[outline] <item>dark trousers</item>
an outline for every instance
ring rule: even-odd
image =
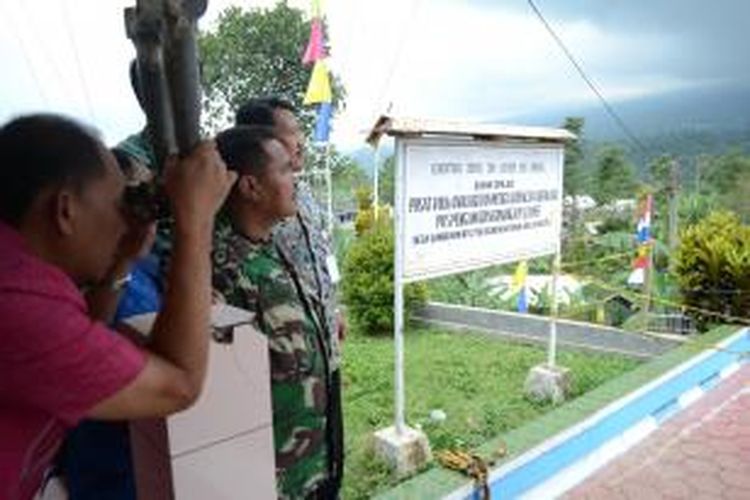
[[[343,477],[344,451],[344,438],[341,383],[341,370],[339,369],[332,374],[331,379],[328,415],[327,437],[329,445],[329,479],[318,488],[313,494],[307,497],[311,500],[338,500]]]

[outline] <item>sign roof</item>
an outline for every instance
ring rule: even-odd
[[[532,142],[549,142],[562,143],[576,139],[575,135],[563,128],[557,128],[462,122],[424,118],[394,117],[382,115],[377,121],[367,137],[367,142],[374,146],[384,134],[394,136],[423,136],[427,135],[462,136],[488,140],[506,140]]]

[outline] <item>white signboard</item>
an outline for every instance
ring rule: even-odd
[[[486,266],[553,254],[558,251],[562,209],[563,145],[526,145],[460,141],[448,142],[432,139],[404,139],[397,150],[401,155],[403,210],[403,280],[409,282],[471,270]]]

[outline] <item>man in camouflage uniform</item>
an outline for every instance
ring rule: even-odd
[[[228,167],[240,175],[215,233],[213,257],[214,287],[228,303],[254,312],[256,327],[268,337],[271,372],[271,390],[278,493],[280,498],[319,499],[337,498],[339,485],[332,482],[332,472],[329,421],[332,384],[329,364],[332,350],[324,308],[319,296],[306,285],[294,266],[288,251],[271,238],[273,227],[284,218],[295,214],[294,179],[290,155],[269,129],[253,127],[236,127],[217,136],[217,146]]]
[[[307,183],[299,177],[304,168],[304,137],[291,104],[279,98],[270,97],[250,100],[237,111],[236,121],[238,125],[258,125],[272,127],[292,158],[293,166],[297,175],[295,182],[295,195],[297,211],[294,217],[286,218],[274,228],[273,235],[274,242],[288,257],[306,294],[314,299],[321,306],[330,349],[328,361],[332,384],[332,395],[329,407],[329,439],[332,452],[332,482],[340,485],[343,474],[343,424],[341,400],[340,343],[344,336],[346,326],[337,306],[335,284],[331,276],[338,274],[335,258],[331,249],[330,236],[325,229],[325,218]]]

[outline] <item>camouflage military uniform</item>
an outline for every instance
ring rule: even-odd
[[[328,407],[328,435],[330,455],[329,460],[331,469],[329,487],[334,496],[338,493],[343,475],[344,447],[344,435],[342,409],[340,356],[340,346],[337,324],[337,308],[334,285],[329,270],[327,260],[332,255],[329,235],[325,230],[325,218],[313,196],[307,183],[299,179],[295,184],[295,193],[298,212],[296,216],[288,219],[276,226],[273,236],[274,242],[289,258],[300,278],[301,285],[309,296],[315,297],[322,306],[327,339],[330,346],[329,358],[330,382],[330,399]]]
[[[256,312],[256,325],[268,337],[271,372],[271,386],[278,494],[282,498],[307,498],[323,487],[330,475],[330,463],[327,418],[330,389],[330,372],[328,366],[330,344],[321,305],[316,297],[309,295],[285,252],[273,243],[254,243],[232,229],[223,219],[217,225],[213,250],[214,288],[222,294],[228,303]]]
[[[328,269],[327,258],[332,255],[329,235],[324,231],[325,219],[306,182],[299,180],[295,183],[298,215],[288,219],[276,226],[273,236],[274,240],[290,257],[308,294],[315,295],[323,305],[332,347],[330,366],[331,371],[338,370],[340,363],[340,348],[337,329],[335,288]]]

